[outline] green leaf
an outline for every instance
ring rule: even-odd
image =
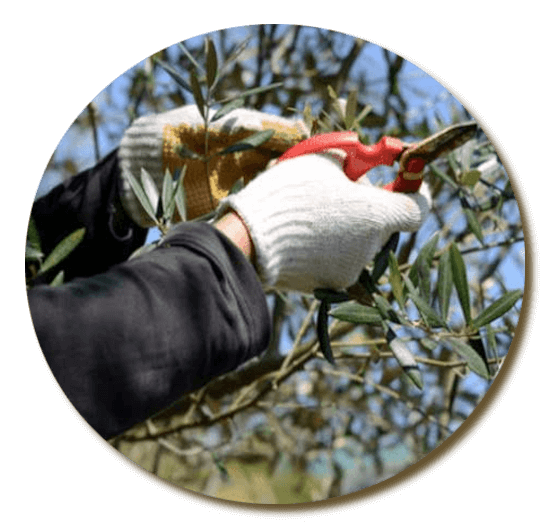
[[[205,102],[203,96],[200,84],[195,70],[192,70],[190,75],[191,81],[191,86],[194,99],[196,105],[200,113],[204,120],[206,120]]]
[[[54,287],[62,285],[64,281],[64,272],[62,269],[55,277],[52,281],[51,280],[50,286]]]
[[[197,160],[204,161],[204,157],[198,153],[192,150],[185,144],[178,144],[173,149],[175,153],[183,159],[193,159]]]
[[[26,241],[27,245],[40,252],[41,252],[41,243],[39,234],[36,225],[32,216],[29,219]]]
[[[253,37],[249,36],[242,41],[236,45],[234,47],[231,51],[226,61],[226,65],[236,60],[244,51],[248,46]]]
[[[344,291],[338,291],[331,289],[322,288],[318,288],[313,291],[315,298],[321,301],[326,301],[330,303],[340,303],[349,300],[349,295]]]
[[[438,345],[438,343],[432,339],[426,337],[421,339],[420,340],[421,345],[431,352],[435,350]]]
[[[155,241],[155,242],[148,244],[142,246],[138,248],[132,253],[128,259],[129,260],[131,260],[144,255],[148,253],[154,249],[158,246],[158,241]]]
[[[404,372],[419,389],[423,388],[422,376],[417,363],[413,355],[402,340],[396,337],[395,333],[390,328],[386,335],[388,345],[394,356]]]
[[[219,155],[224,155],[226,154],[244,151],[256,148],[270,139],[274,135],[274,130],[266,130],[255,133],[248,137],[234,144],[227,147],[220,152]]]
[[[379,312],[376,308],[361,305],[353,301],[349,301],[341,304],[331,310],[330,315],[335,318],[344,321],[356,324],[379,324],[382,322],[382,318]]]
[[[445,321],[447,320],[453,286],[453,278],[450,253],[447,251],[440,257],[438,267],[437,291],[439,308],[441,315]]]
[[[241,176],[232,186],[229,192],[229,195],[235,194],[241,191],[244,187],[244,178]]]
[[[486,325],[500,317],[513,307],[517,301],[521,298],[523,294],[521,290],[517,289],[505,293],[504,295],[493,303],[487,308],[477,317],[472,322],[472,327],[479,328]]]
[[[184,44],[180,42],[179,47],[183,53],[184,53],[191,63],[196,70],[205,71],[202,67],[195,59],[192,55],[187,49]]]
[[[355,121],[355,117],[357,110],[357,90],[352,90],[349,94],[346,102],[345,113],[345,118],[344,120],[345,128],[349,130],[353,127]]]
[[[490,324],[489,324],[484,327],[486,331],[486,336],[489,349],[496,358],[498,354],[498,347],[496,339],[495,331],[494,330]]]
[[[386,243],[378,253],[375,257],[374,262],[374,266],[371,275],[373,282],[377,283],[380,278],[385,272],[388,266],[389,262],[389,255],[390,251],[395,251],[397,248],[399,240],[399,232],[397,232],[392,234]]]
[[[40,268],[37,274],[42,274],[56,266],[64,260],[82,241],[85,235],[85,228],[80,228],[69,235],[62,240],[47,257]]]
[[[156,212],[160,199],[157,187],[153,179],[147,171],[142,167],[141,172],[141,185],[152,207],[153,213],[156,219]]]
[[[166,212],[174,191],[173,180],[169,170],[166,169],[163,181],[162,194],[162,208],[163,212]]]
[[[238,98],[226,104],[216,111],[214,115],[211,120],[212,123],[228,114],[234,110],[239,108],[245,105],[245,101],[244,97],[238,97]]]
[[[229,98],[218,101],[222,104],[228,103],[238,98],[245,98],[249,96],[258,94],[281,87],[285,83],[281,82],[276,82],[278,83],[273,83],[269,85],[257,87],[239,93],[239,94]]]
[[[483,244],[483,235],[481,227],[479,222],[475,214],[471,209],[467,208],[463,208],[463,211],[466,217],[468,225],[471,231],[476,237],[481,244]]]
[[[398,303],[401,309],[404,309],[404,302],[405,304],[404,294],[403,281],[402,283],[401,275],[398,264],[397,259],[393,251],[390,251],[389,258],[389,265],[390,269],[389,280],[394,296]]]
[[[489,371],[489,367],[487,354],[479,329],[475,334],[469,337],[468,341],[468,345],[477,352],[483,361],[488,371]]]
[[[40,261],[44,256],[43,252],[40,250],[28,244],[27,243],[25,250],[25,260],[28,261]]]
[[[429,301],[430,287],[430,271],[439,240],[439,233],[436,233],[420,250],[417,257],[410,270],[409,277],[414,285],[419,287],[420,294],[425,300]]]
[[[188,92],[192,93],[192,88],[183,77],[180,73],[173,68],[167,63],[159,59],[155,58],[155,62],[165,70],[173,79],[177,84]]]
[[[469,292],[469,288],[465,264],[459,249],[453,241],[450,248],[451,264],[454,284],[457,291],[462,310],[467,324],[470,325],[471,321],[470,299]]]
[[[431,270],[430,266],[426,260],[422,259],[416,264],[415,270],[415,276],[418,288],[418,292],[422,299],[429,303],[430,302],[431,286]]]
[[[470,369],[477,374],[486,379],[490,378],[489,372],[483,360],[473,348],[459,340],[455,338],[450,338],[443,342],[447,344],[447,345],[464,359],[465,359]]]
[[[455,190],[459,187],[455,181],[450,177],[438,168],[437,167],[436,165],[432,163],[429,166],[430,171],[436,176],[441,179],[448,184]]]
[[[216,80],[218,71],[218,64],[216,50],[213,41],[208,37],[205,42],[206,48],[206,69],[207,85],[209,89],[213,86]]]
[[[462,185],[473,187],[477,184],[481,176],[481,172],[478,170],[470,170],[460,174],[460,181]]]
[[[331,85],[327,85],[327,87],[328,93],[331,99],[336,100],[338,99],[338,95],[337,94]]]
[[[174,182],[169,170],[166,168],[165,175],[163,185],[162,204],[163,212],[163,216],[166,221],[170,221],[172,218],[176,204],[175,203],[176,194],[178,185],[180,181]]]
[[[328,328],[328,313],[330,305],[327,300],[322,300],[320,304],[317,323],[317,335],[320,348],[324,356],[333,366],[335,363],[331,346]]]
[[[129,183],[135,195],[142,206],[148,215],[156,222],[156,215],[152,205],[144,190],[138,182],[129,171],[123,171],[123,175]]]
[[[183,184],[187,166],[184,166],[179,178],[176,188],[175,193],[175,201],[177,209],[183,222],[187,219],[186,206],[186,196],[185,189]]]
[[[387,320],[386,319],[396,323],[402,323],[398,315],[396,314],[391,305],[385,297],[377,293],[373,293],[373,299],[377,308],[383,319]]]
[[[409,278],[405,276],[404,281],[408,291],[407,295],[413,302],[427,325],[431,327],[446,327],[446,323],[428,303],[422,298],[420,296]]]

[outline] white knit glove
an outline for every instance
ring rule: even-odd
[[[223,200],[218,211],[218,217],[231,208],[239,215],[248,227],[255,249],[257,270],[266,287],[312,293],[315,288],[344,289],[355,283],[366,264],[370,262],[395,231],[418,231],[431,208],[431,199],[425,183],[417,194],[394,193],[363,183],[349,181],[336,161],[324,155],[308,155],[279,163],[260,175],[240,192]]]

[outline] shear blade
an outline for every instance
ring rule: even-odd
[[[402,156],[401,165],[406,167],[408,160],[412,158],[419,158],[429,163],[441,156],[463,145],[474,137],[478,129],[477,122],[470,122],[451,126],[425,139],[419,143],[405,150]]]

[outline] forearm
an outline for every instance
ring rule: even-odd
[[[232,243],[210,225],[179,225],[167,238],[163,246],[142,257],[117,266],[108,272],[89,279],[78,279],[58,288],[37,287],[29,292],[29,302],[38,338],[47,360],[61,387],[84,418],[104,437],[111,437],[157,412],[184,394],[201,386],[214,377],[231,370],[264,350],[269,337],[269,319],[263,291],[252,267]]]
[[[217,221],[214,226],[228,238],[229,238],[234,245],[240,249],[249,262],[254,262],[254,248],[248,228],[242,219],[233,211],[230,211]]]

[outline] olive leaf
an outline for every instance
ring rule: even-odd
[[[189,60],[193,66],[196,70],[205,71],[202,67],[195,59],[182,42],[178,43],[180,49]]]
[[[192,88],[179,72],[173,68],[167,63],[160,59],[156,58],[153,60],[166,71],[178,85],[187,91],[193,94]]]
[[[346,129],[351,129],[355,122],[355,117],[357,109],[357,90],[352,90],[349,94],[346,102],[345,111],[344,124]]]
[[[180,175],[176,186],[174,199],[179,214],[183,222],[187,219],[186,204],[186,196],[185,189],[183,184],[187,166],[184,166]]]
[[[420,250],[417,257],[410,270],[409,277],[414,285],[418,286],[420,295],[425,301],[429,302],[430,296],[431,284],[430,273],[431,267],[435,254],[439,240],[439,233],[436,233]]]
[[[401,309],[404,309],[404,292],[403,283],[396,256],[394,252],[390,251],[388,259],[390,268],[389,281],[391,285],[393,294],[399,305]]]
[[[41,243],[39,234],[34,220],[32,216],[29,218],[29,222],[27,231],[27,235],[26,239],[27,245],[40,252],[41,252]]]
[[[76,230],[63,239],[53,250],[44,261],[39,270],[38,275],[44,274],[45,273],[59,264],[81,243],[85,235],[85,228],[81,228]]]
[[[269,129],[263,131],[257,132],[246,138],[234,144],[227,147],[221,151],[218,155],[223,155],[231,153],[240,152],[248,150],[253,149],[268,141],[274,134],[274,130]]]
[[[206,120],[206,116],[205,101],[203,96],[201,87],[198,79],[196,71],[193,69],[190,74],[191,84],[192,91],[195,103],[202,117]]]
[[[235,194],[241,191],[244,187],[244,178],[241,176],[240,178],[236,180],[234,184],[232,186],[229,192],[229,195]]]
[[[437,292],[437,297],[441,316],[446,321],[448,317],[448,313],[450,304],[450,299],[453,288],[453,279],[450,253],[447,251],[440,257],[438,265]]]
[[[463,211],[466,217],[467,222],[471,232],[473,233],[481,244],[483,244],[483,235],[480,223],[475,214],[474,211],[469,208],[463,208]]]
[[[138,200],[150,218],[156,221],[156,216],[155,211],[145,192],[140,184],[129,171],[123,170],[123,176],[128,182]]]
[[[204,161],[204,157],[200,154],[196,152],[191,149],[185,144],[179,144],[174,147],[173,151],[179,156],[184,159],[192,159]]]
[[[155,183],[153,179],[149,173],[142,167],[140,177],[141,181],[141,185],[151,205],[153,212],[154,218],[156,218],[156,213],[160,199],[158,191]]]
[[[245,98],[241,96],[226,104],[216,111],[214,115],[211,120],[211,122],[215,122],[215,121],[220,119],[234,110],[244,106],[245,104]]]
[[[391,251],[395,252],[397,248],[399,240],[399,232],[397,232],[392,234],[386,243],[378,253],[375,257],[373,269],[371,275],[373,282],[376,283],[385,272],[388,266],[389,262],[389,254]]]
[[[437,177],[444,181],[446,183],[450,185],[455,190],[459,188],[458,184],[449,176],[441,170],[434,164],[433,163],[429,165],[429,167],[430,171]]]
[[[467,324],[470,325],[471,321],[471,314],[469,289],[465,264],[461,254],[455,243],[453,242],[450,247],[451,264],[454,284],[457,291],[462,310]]]
[[[326,299],[322,299],[320,303],[317,321],[317,335],[321,351],[327,361],[334,365],[335,362],[330,342],[330,338],[328,330],[328,314],[330,306],[330,302]]]
[[[356,324],[380,324],[382,321],[382,316],[377,308],[373,307],[364,306],[353,301],[345,302],[330,310],[330,315],[335,318],[344,321]]]
[[[216,50],[213,41],[208,37],[205,42],[206,50],[206,71],[207,85],[210,90],[213,87],[217,78],[218,72],[218,63]]]
[[[221,104],[225,104],[238,99],[245,98],[249,96],[258,94],[281,87],[284,84],[281,82],[277,82],[271,84],[254,88],[249,89],[241,92],[237,95],[217,101]]]
[[[65,271],[61,270],[50,283],[50,286],[54,287],[62,285],[64,281],[64,272]]]
[[[404,323],[397,314],[396,314],[388,300],[383,296],[377,293],[373,293],[373,299],[377,309],[381,315],[384,320],[389,320],[393,322],[402,324]]]
[[[521,290],[517,289],[505,293],[504,295],[493,303],[480,314],[472,322],[472,326],[476,328],[480,328],[500,317],[514,306],[517,301],[521,298],[523,294]]]
[[[405,276],[404,281],[407,288],[407,297],[410,298],[415,305],[424,321],[428,326],[437,327],[447,327],[446,323],[439,315],[418,293],[409,277]]]
[[[470,369],[477,374],[486,379],[490,378],[489,372],[486,365],[483,360],[479,355],[472,347],[456,338],[450,338],[444,341],[444,343],[458,354],[464,359],[465,359]]]
[[[387,343],[395,358],[403,370],[404,372],[419,389],[423,389],[423,383],[422,376],[414,356],[402,340],[398,338],[391,328],[387,330],[386,337]]]
[[[466,186],[473,187],[477,184],[481,176],[481,171],[473,169],[461,173],[459,177],[461,184]]]
[[[171,221],[176,205],[176,198],[178,191],[178,187],[182,185],[182,180],[181,176],[175,183],[168,169],[166,169],[163,184],[162,202],[163,216],[166,221]]]

